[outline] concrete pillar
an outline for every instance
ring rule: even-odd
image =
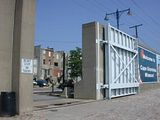
[[[14,18],[15,4],[15,0],[0,0],[0,91],[9,91],[11,90],[12,68],[12,50],[13,36]]]
[[[93,23],[88,23],[83,25],[82,28],[82,51],[83,55],[82,64],[82,80],[79,82],[75,84],[75,98],[91,99],[100,100],[98,99],[103,99],[104,95],[103,91],[100,87],[104,82],[104,58],[103,45],[101,45],[100,41],[103,40],[104,28],[104,26],[96,22],[91,22]]]
[[[28,59],[33,60],[34,48],[34,28],[35,6],[35,0],[0,0],[0,19],[1,17],[0,26],[0,37],[1,35],[0,42],[1,40],[0,49],[0,80],[1,84],[0,85],[0,91],[15,91],[16,93],[16,97],[17,113],[22,114],[20,113],[32,111],[33,105],[33,85],[32,81],[33,77],[32,73],[28,73],[22,72],[22,63],[22,59]]]

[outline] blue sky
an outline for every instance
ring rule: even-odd
[[[133,16],[129,16],[125,13],[122,14],[120,18],[120,30],[121,30],[131,35],[135,35],[135,29],[129,29],[129,27],[138,24],[143,24],[143,26],[139,27],[138,30],[140,41],[156,50],[160,51],[160,12],[159,14],[160,9],[159,4],[160,6],[160,0],[36,0],[36,18],[35,41],[35,46],[40,44],[44,47],[52,47],[56,50],[63,50],[68,51],[77,47],[81,47],[82,43],[82,24],[94,21],[97,21],[103,24],[110,23],[111,25],[116,27],[116,21],[115,16],[109,16],[110,20],[108,21],[104,21],[105,14],[108,13],[115,12],[117,9],[122,10],[130,8]]]

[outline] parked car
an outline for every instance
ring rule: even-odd
[[[36,80],[38,86],[41,87],[48,86],[48,84],[46,80],[40,79],[41,80]]]
[[[34,86],[37,85],[37,81],[33,80],[33,84]]]

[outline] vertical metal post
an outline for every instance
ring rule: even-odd
[[[65,52],[63,52],[63,83],[65,83]]]
[[[141,82],[138,80],[141,79],[140,76],[139,61],[139,53],[138,44],[139,40],[138,42],[138,35],[136,36],[137,38],[135,41],[136,43],[136,49],[138,52],[135,64],[136,64],[135,67],[136,67],[135,72],[137,72],[137,77],[135,78],[139,81],[137,82]],[[140,92],[140,87],[137,87],[138,90],[137,91],[138,95]]]
[[[110,88],[111,84],[111,71],[113,71],[108,69],[112,69],[111,66],[111,52],[110,37],[110,33],[109,35],[110,30],[110,26],[109,23],[106,27],[107,34],[108,40],[108,47],[106,43],[105,51],[105,55],[106,61],[105,59],[106,73],[107,76],[108,74],[108,78],[106,75],[106,79],[105,77],[106,81],[104,82],[108,83],[108,91],[106,92],[106,96],[108,96],[108,99],[111,99],[111,86]]]
[[[136,38],[138,38],[138,34],[137,27],[135,27],[136,34]]]
[[[119,29],[119,13],[118,8],[116,12],[117,25],[117,29]]]
[[[106,72],[106,68],[107,70],[106,65],[106,55],[105,57],[106,53],[105,48],[106,48],[106,44],[103,44],[103,61],[104,63],[103,68],[104,72],[103,75],[104,81],[103,79],[103,84],[107,84],[106,79],[106,75],[107,77]],[[104,27],[103,30],[103,40],[102,38],[103,42],[104,42],[108,41],[106,39],[107,34],[106,36],[106,27]],[[106,87],[103,91],[103,97],[105,100],[107,96],[106,95]]]
[[[97,43],[97,60],[96,65],[97,63],[96,70],[96,78],[97,76],[96,85],[98,86],[98,90],[96,87],[96,98],[98,99],[100,93],[98,92],[99,88],[100,80],[99,72],[99,68],[100,66],[99,65],[100,57],[99,53],[100,49],[100,43],[99,39],[100,41],[99,36],[100,36],[99,29],[100,25],[99,27],[99,23],[97,23],[97,39],[96,37],[97,41],[96,39]]]
[[[54,85],[52,80],[52,94],[54,91]]]

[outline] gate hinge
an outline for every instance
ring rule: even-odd
[[[103,84],[105,85],[101,85],[101,89],[103,89],[108,88],[108,84]]]

